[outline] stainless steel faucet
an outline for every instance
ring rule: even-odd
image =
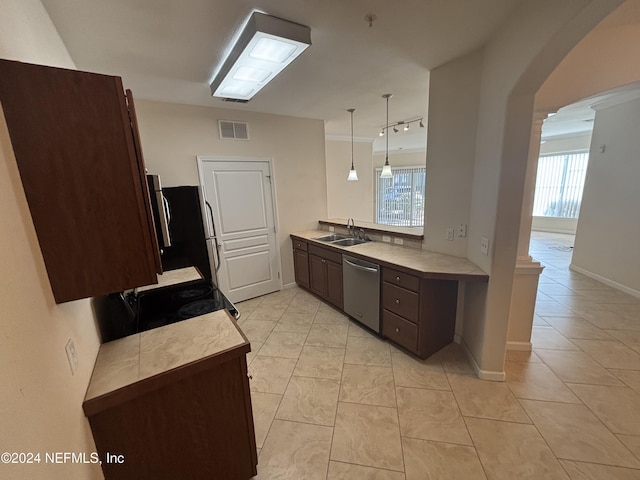
[[[353,218],[349,218],[347,221],[347,233],[353,237],[355,237],[355,224]]]

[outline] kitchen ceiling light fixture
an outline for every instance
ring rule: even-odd
[[[399,131],[398,127],[402,127],[404,131],[408,131],[412,123],[419,123],[420,128],[424,128],[423,118],[417,118],[412,120],[406,121],[399,121],[389,125],[383,127],[379,134],[380,136],[384,136],[387,129],[392,129],[394,133],[398,133]]]
[[[380,178],[392,178],[392,173],[391,168],[389,162],[389,135],[386,135],[386,156],[384,165],[381,173]],[[386,99],[386,126],[385,128],[388,132],[389,124],[389,98],[392,97],[392,94],[385,94],[381,96]]]
[[[310,29],[309,27],[258,12],[253,12],[250,17],[228,56],[210,83],[211,96],[242,101],[248,101],[304,51],[311,45]]]
[[[358,179],[357,173],[354,164],[354,145],[353,122],[353,114],[355,109],[351,108],[346,111],[350,112],[351,118],[351,168],[348,175],[347,180],[350,181],[357,181]]]

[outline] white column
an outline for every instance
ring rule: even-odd
[[[535,112],[533,120],[528,158],[525,188],[523,199],[521,221],[519,234],[517,260],[514,275],[509,317],[509,327],[507,337],[507,350],[531,350],[531,334],[533,322],[539,277],[544,267],[529,255],[533,205],[543,121],[548,116],[548,112]]]

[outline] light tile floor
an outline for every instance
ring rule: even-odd
[[[259,462],[257,479],[298,480],[548,479],[591,480],[640,479],[640,300],[569,270],[573,236],[533,232],[530,254],[546,266],[540,282],[532,339],[534,352],[507,352],[505,383],[478,380],[458,345],[452,344],[425,361],[419,361],[367,332],[348,318],[299,288],[289,289],[238,304],[242,316],[239,323],[252,343],[252,352],[248,357]]]

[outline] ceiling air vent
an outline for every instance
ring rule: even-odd
[[[220,138],[223,139],[249,140],[248,133],[248,126],[246,122],[242,122],[228,121],[219,120],[219,124]]]

